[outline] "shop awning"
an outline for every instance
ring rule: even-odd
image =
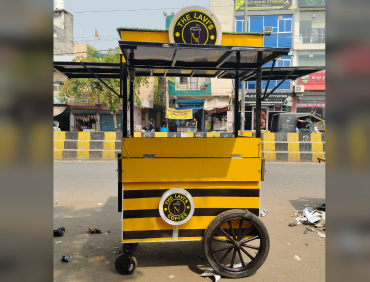
[[[218,113],[228,111],[229,103],[229,101],[230,100],[217,97],[213,97],[215,98],[208,99],[204,101],[204,110],[208,113]]]

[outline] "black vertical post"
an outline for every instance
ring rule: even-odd
[[[234,135],[236,139],[238,136],[238,131],[240,127],[239,110],[239,71],[236,71],[235,74],[235,92],[234,111]],[[236,54],[236,59],[237,69],[239,68],[240,60],[240,51],[237,51]]]
[[[120,65],[120,95],[122,99],[122,137],[127,137],[127,73],[126,64],[122,61],[123,57],[124,56],[120,55],[121,64]]]
[[[118,212],[122,212],[123,193],[122,180],[122,163],[121,154],[117,154],[118,162]]]
[[[135,69],[130,69],[130,94],[129,98],[130,106],[130,133],[131,137],[134,137],[134,89],[135,73]],[[132,49],[130,52],[130,60],[133,60],[134,58],[134,52]]]
[[[258,66],[260,67],[257,67],[257,72],[256,91],[256,138],[261,138],[261,106],[262,82],[262,66]],[[262,59],[262,52],[258,52],[257,58],[257,62],[260,62]]]
[[[130,78],[130,133],[131,137],[134,137],[134,82],[133,82],[135,78],[131,78],[131,75]],[[130,75],[132,73],[131,71]]]

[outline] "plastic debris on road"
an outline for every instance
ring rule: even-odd
[[[101,234],[101,230],[95,227],[96,228],[89,228],[89,232],[92,234]]]
[[[321,233],[322,232],[317,232],[320,238],[325,238],[325,234]]]
[[[295,254],[294,258],[299,261],[301,261],[300,257],[296,255]]]
[[[61,260],[61,261],[66,262],[67,262],[71,261],[72,257],[71,255],[65,255],[67,256],[63,256]]]
[[[63,227],[61,227],[55,230],[53,230],[53,236],[56,237],[61,237],[63,236],[65,232],[65,228]]]
[[[221,276],[215,273],[213,269],[208,269],[206,270],[205,271],[205,272],[201,274],[201,277],[214,277],[214,281],[216,282],[220,280],[221,278]]]
[[[55,241],[55,244],[59,244],[63,242],[61,241]]]
[[[169,278],[172,279],[176,277],[174,275],[170,275]]]
[[[103,203],[98,203],[98,206],[101,206],[102,204]]]
[[[326,231],[326,223],[325,225],[326,212],[322,210],[325,209],[325,204],[322,205],[315,209],[306,205],[303,205],[307,207],[301,211],[294,211],[294,215],[291,216],[295,218],[295,222],[292,222],[287,225],[290,227],[294,227],[301,224],[304,225],[309,226],[304,230],[303,234],[305,234],[309,231],[314,232],[320,232],[320,235],[321,234],[325,236],[325,234],[321,232]],[[321,238],[325,238],[323,237],[322,237],[319,235]],[[317,208],[321,208],[320,210]]]
[[[267,215],[267,213],[266,209],[260,209],[260,216],[263,217]]]

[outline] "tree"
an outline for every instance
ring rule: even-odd
[[[113,114],[114,127],[117,128],[116,115],[118,111],[118,105],[122,102],[115,93],[114,93],[97,79],[68,79],[61,88],[59,96],[62,103],[66,103],[69,98],[74,98],[75,102],[77,100],[83,99],[84,95],[92,92],[94,101],[100,101],[100,103],[106,106]],[[109,49],[108,54],[100,58],[94,57],[95,51],[88,49],[86,58],[82,56],[76,57],[73,61],[106,63],[120,63],[120,48],[116,47],[115,49]],[[139,97],[140,93],[140,86],[149,86],[148,77],[135,77],[134,88],[134,102],[141,107],[143,106]],[[118,93],[120,93],[120,79],[104,79],[105,83]],[[127,83],[129,90],[129,80],[128,78]]]

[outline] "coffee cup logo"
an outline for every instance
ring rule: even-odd
[[[177,13],[172,20],[169,29],[169,38],[171,43],[196,44],[200,44],[219,45],[221,42],[222,33],[221,26],[218,20],[212,12],[202,7],[196,6],[192,6],[190,7],[184,8]]]
[[[164,221],[172,225],[179,225],[183,224],[189,220],[192,216],[194,212],[194,203],[192,198],[190,194],[186,190],[178,188],[174,188],[165,192],[160,201],[159,207],[159,211],[161,216]]]

